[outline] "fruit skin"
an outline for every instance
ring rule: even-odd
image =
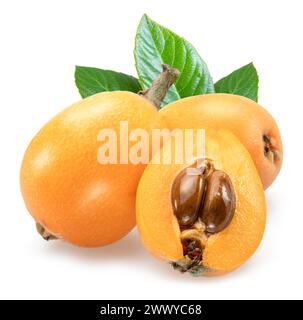
[[[203,253],[203,265],[210,270],[202,275],[208,276],[219,275],[234,270],[246,261],[256,250],[263,236],[266,220],[266,207],[262,183],[252,160],[247,150],[231,132],[224,130],[206,130],[206,145],[205,158],[212,159],[216,169],[226,172],[229,176],[234,186],[236,198],[236,208],[233,219],[227,228],[220,232],[210,236]],[[154,164],[150,162],[144,171],[139,183],[136,201],[136,209],[137,223],[141,238],[146,248],[155,256],[170,262],[179,260],[183,258],[183,252],[180,237],[180,229],[171,204],[171,190],[173,182],[179,172],[189,165],[187,164]],[[162,157],[167,158],[170,152],[166,144],[160,151]]]
[[[113,242],[125,236],[135,225],[135,197],[137,185],[145,165],[121,164],[112,164],[100,165],[97,160],[97,152],[101,145],[97,138],[99,131],[103,128],[111,128],[119,132],[120,120],[129,120],[129,132],[134,128],[142,128],[149,131],[153,128],[161,128],[162,124],[156,108],[146,99],[130,92],[107,92],[94,95],[71,106],[60,113],[44,126],[31,142],[24,156],[20,175],[21,191],[28,210],[37,222],[41,224],[51,233],[60,238],[77,245],[91,247],[102,246]]]
[[[252,157],[260,175],[264,188],[267,189],[275,179],[281,169],[283,155],[281,138],[277,124],[271,115],[262,107],[255,102],[251,100],[241,96],[229,94],[207,94],[182,99],[168,105],[161,109],[160,113],[167,123],[169,129],[180,128],[202,128],[207,127],[217,129],[227,129],[234,133],[248,150]],[[264,155],[264,146],[263,135],[267,135],[272,140],[275,149],[279,154],[279,159],[272,161]]]

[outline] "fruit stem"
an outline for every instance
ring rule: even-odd
[[[42,237],[44,239],[47,241],[52,240],[56,240],[57,238],[57,237],[48,232],[42,225],[37,222],[36,223],[36,228],[38,232]]]
[[[150,88],[144,91],[139,92],[139,95],[141,95],[147,99],[156,106],[157,109],[160,109],[162,103],[169,89],[175,81],[180,74],[180,72],[176,69],[166,64],[162,64],[162,71],[158,78],[154,80]]]

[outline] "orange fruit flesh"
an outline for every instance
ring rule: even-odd
[[[212,160],[216,169],[225,171],[229,176],[233,184],[236,196],[236,209],[233,219],[227,228],[220,232],[209,237],[203,253],[203,265],[211,271],[210,275],[222,274],[236,268],[246,261],[254,252],[262,239],[266,220],[266,209],[263,188],[259,175],[247,150],[231,132],[220,130],[206,130],[206,144],[205,157]],[[146,168],[142,176],[138,187],[136,207],[137,215],[137,223],[141,237],[147,249],[157,257],[170,261],[177,261],[183,258],[183,253],[178,222],[173,212],[171,202],[171,189],[174,179],[181,170],[188,166],[188,164],[154,164],[150,163]],[[160,151],[162,158],[169,157],[170,151],[166,144]]]
[[[234,133],[237,137],[247,149],[252,157],[260,175],[265,189],[270,186],[278,174],[282,165],[283,151],[280,133],[277,124],[273,118],[263,107],[251,100],[241,96],[229,94],[209,94],[203,95],[195,96],[179,100],[166,106],[160,110],[160,114],[164,119],[170,129],[179,128],[203,128],[205,127],[217,129],[227,129]],[[263,135],[270,137],[273,141],[275,150],[279,152],[279,159],[272,161],[264,155],[264,146]]]
[[[146,165],[124,164],[100,164],[97,160],[98,150],[102,144],[98,139],[98,135],[101,129],[108,128],[115,130],[117,134],[118,146],[117,155],[119,160],[119,145],[120,141],[119,132],[120,121],[128,120],[129,132],[135,128],[142,128],[150,132],[152,128],[161,128],[161,123],[156,108],[144,98],[128,92],[107,92],[94,95],[81,101],[64,110],[44,126],[31,142],[25,154],[22,165],[20,180],[22,192],[27,208],[36,221],[40,223],[51,233],[76,245],[92,247],[101,246],[116,241],[128,233],[135,225],[135,199],[137,184]],[[133,143],[128,143],[130,148]]]

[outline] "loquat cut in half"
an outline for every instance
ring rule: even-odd
[[[138,186],[136,200],[136,216],[140,236],[146,248],[154,255],[168,262],[176,269],[183,273],[188,272],[196,276],[202,275],[209,276],[224,274],[237,268],[253,255],[260,243],[264,232],[266,221],[266,207],[262,182],[249,152],[230,131],[207,129],[205,133],[205,151],[199,154],[197,144],[194,144],[195,156],[182,164],[172,160],[169,164],[166,159],[173,158],[177,147],[172,143],[166,143],[159,152],[161,162],[157,163],[152,160],[145,169]]]

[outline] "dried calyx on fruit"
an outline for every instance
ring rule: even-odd
[[[273,163],[281,159],[280,158],[279,152],[276,147],[275,144],[276,144],[274,138],[273,138],[268,135],[263,135],[264,149],[264,155]]]
[[[175,179],[172,186],[172,207],[180,227],[184,258],[172,264],[174,268],[182,272],[189,272],[195,275],[199,275],[207,269],[202,265],[203,251],[210,236],[223,230],[229,225],[234,215],[236,204],[236,199],[234,189],[231,180],[227,174],[220,170],[216,170],[211,160],[207,159],[203,160],[199,160],[193,165],[182,170]]]

